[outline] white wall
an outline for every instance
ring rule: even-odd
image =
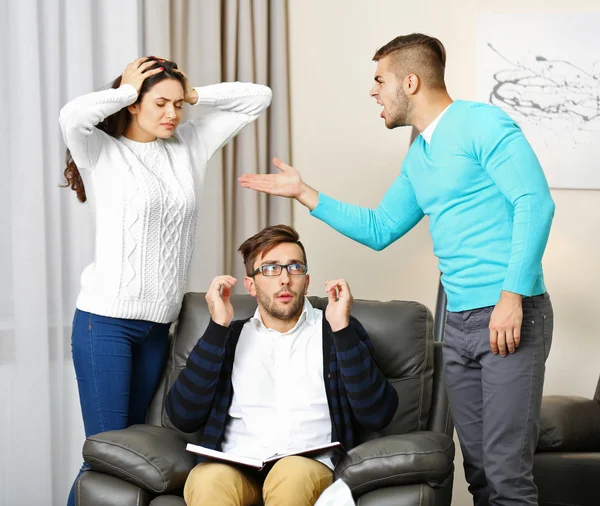
[[[293,163],[309,184],[334,197],[365,206],[374,206],[397,175],[409,145],[409,129],[387,130],[379,116],[379,108],[368,94],[375,66],[371,59],[376,49],[398,35],[413,32],[425,32],[440,38],[447,48],[447,84],[453,98],[475,100],[476,21],[479,13],[512,12],[600,11],[598,0],[506,0],[500,8],[489,0],[403,2],[396,0],[291,0],[290,5],[290,33],[292,140]],[[553,349],[547,364],[546,393],[592,396],[600,371],[600,320],[597,316],[598,301],[600,233],[595,223],[600,211],[600,191],[553,190],[556,214],[544,261],[546,283],[554,303],[555,327]],[[405,237],[382,252],[374,252],[342,236],[310,216],[304,208],[296,206],[294,222],[307,248],[312,279],[311,294],[321,294],[321,286],[326,279],[339,276],[348,278],[356,298],[415,299],[434,309],[438,274],[425,219]],[[459,454],[454,499],[455,506],[469,503]]]

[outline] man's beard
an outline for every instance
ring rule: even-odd
[[[271,296],[257,288],[256,290],[259,303],[266,312],[275,319],[286,322],[291,320],[298,316],[304,304],[304,293],[299,294],[288,289],[280,291]],[[292,302],[285,305],[278,306],[276,302],[277,297],[283,293],[289,293],[295,296]]]
[[[408,98],[404,92],[400,88],[397,93],[397,100],[394,105],[393,111],[390,111],[390,120],[389,125],[386,120],[386,127],[389,129],[393,129],[399,127],[408,126]]]

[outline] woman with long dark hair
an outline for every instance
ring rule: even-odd
[[[220,147],[256,118],[271,102],[271,91],[268,87],[249,83],[223,83],[193,89],[174,62],[149,56],[130,63],[109,89],[78,97],[64,106],[60,114],[60,123],[67,150],[65,176],[68,186],[76,191],[79,200],[88,203],[95,225],[95,260],[83,271],[73,324],[72,349],[86,436],[144,422],[147,409],[157,385],[167,352],[169,326],[178,316],[185,288],[187,273],[194,243],[196,212],[195,184],[202,185],[207,162]],[[214,111],[199,118],[180,124],[184,103],[212,107]],[[73,487],[68,504],[75,504]]]

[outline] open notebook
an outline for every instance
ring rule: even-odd
[[[262,460],[256,458],[241,456],[209,449],[204,447],[187,443],[186,450],[206,457],[211,459],[234,463],[248,466],[256,468],[260,470],[268,464],[273,463],[283,458],[290,456],[301,456],[313,458],[324,457],[331,457],[336,454],[343,455],[345,451],[342,444],[338,442],[334,442],[323,445],[309,448],[304,450],[286,453],[275,454]]]

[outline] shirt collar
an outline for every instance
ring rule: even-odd
[[[303,308],[297,323],[294,327],[287,332],[286,332],[281,335],[286,335],[293,332],[301,326],[305,321],[312,326],[315,326],[318,322],[316,311],[306,296],[305,296]],[[254,330],[258,332],[270,331],[274,330],[266,327],[263,322],[260,313],[258,306],[253,317],[249,320]]]
[[[430,145],[433,133],[442,117],[447,111],[451,104],[445,108],[434,120],[421,134],[425,141]]]

